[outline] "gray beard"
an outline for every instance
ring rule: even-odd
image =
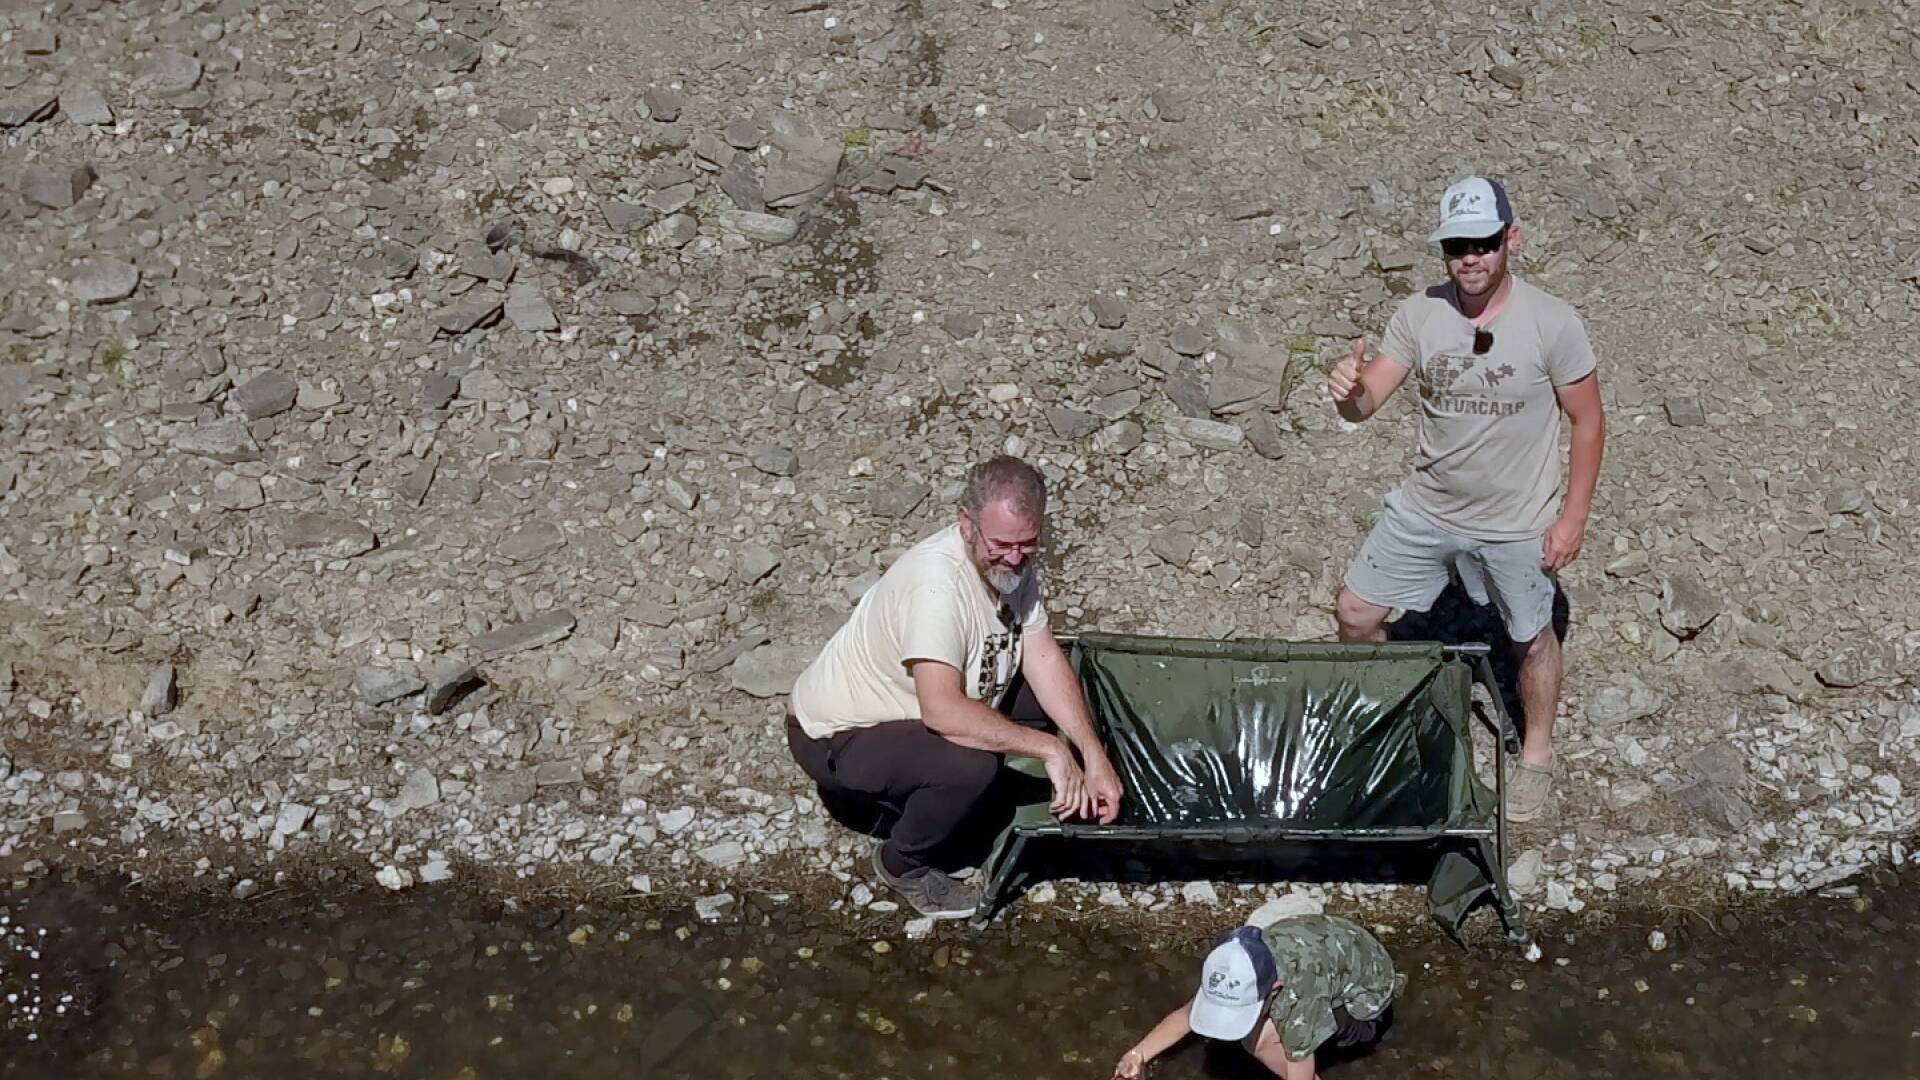
[[[1019,593],[1034,578],[1035,568],[1033,562],[1027,562],[1017,572],[1000,569],[991,570],[987,582],[999,592],[1003,600],[1010,600]]]

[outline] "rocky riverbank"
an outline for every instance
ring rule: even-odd
[[[1913,13],[1828,3],[1652,12],[1578,0],[1499,22],[1436,4],[1380,15],[1333,4],[1190,2],[632,4],[325,0],[305,5],[65,0],[0,16],[0,685],[0,868],[82,862],[250,892],[299,864],[350,865],[392,890],[461,876],[712,897],[763,882],[863,901],[862,849],[819,812],[779,740],[780,691],[892,555],[941,523],[968,462],[1007,449],[1040,463],[1058,492],[1048,569],[1057,625],[1167,634],[1324,637],[1341,570],[1409,456],[1406,406],[1354,430],[1324,404],[1320,368],[1439,270],[1422,244],[1435,192],[1471,169],[1505,176],[1529,231],[1520,272],[1581,308],[1600,355],[1614,433],[1587,551],[1566,577],[1575,606],[1558,812],[1515,833],[1515,881],[1531,903],[1571,911],[1631,896],[1808,891],[1904,851],[1920,820],[1912,437],[1888,405],[1918,322]],[[1207,904],[1225,888],[1058,888],[1068,906]]]

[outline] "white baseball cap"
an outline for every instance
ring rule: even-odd
[[[1471,175],[1447,188],[1439,202],[1439,226],[1430,236],[1430,241],[1437,242],[1446,239],[1491,237],[1513,223],[1514,217],[1505,189],[1498,181]]]
[[[1266,999],[1273,989],[1277,975],[1274,960],[1258,928],[1244,925],[1234,931],[1210,953],[1204,962],[1200,986],[1190,1008],[1189,1025],[1194,1033],[1213,1039],[1240,1040],[1253,1031],[1263,1015]]]

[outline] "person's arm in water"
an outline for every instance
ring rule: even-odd
[[[1156,1057],[1170,1049],[1191,1033],[1188,1003],[1168,1014],[1139,1042],[1122,1056],[1113,1073],[1114,1080],[1140,1080],[1144,1075],[1146,1065]]]
[[[1285,1044],[1272,1021],[1268,1019],[1263,1021],[1252,1050],[1254,1056],[1276,1076],[1288,1080],[1318,1080],[1315,1054],[1309,1054],[1298,1062],[1288,1057]]]
[[[960,671],[950,665],[936,660],[913,661],[910,670],[926,729],[960,746],[1002,754],[1016,754],[1041,760],[1054,790],[1051,812],[1061,817],[1086,815],[1094,802],[1080,768],[1067,747],[1052,736],[1017,723],[991,707],[968,697]]]
[[[1049,628],[1026,633],[1022,671],[1040,707],[1079,751],[1094,818],[1103,824],[1109,824],[1117,818],[1123,790],[1120,780],[1093,729],[1091,714],[1078,680],[1065,653]]]

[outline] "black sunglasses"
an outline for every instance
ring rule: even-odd
[[[1457,259],[1472,255],[1489,255],[1504,248],[1507,233],[1503,230],[1489,237],[1477,238],[1449,238],[1441,241],[1443,253],[1447,259]]]

